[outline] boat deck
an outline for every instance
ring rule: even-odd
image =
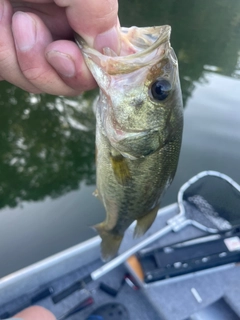
[[[109,302],[120,302],[128,309],[130,319],[149,319],[183,320],[188,318],[195,312],[207,306],[223,297],[234,311],[240,316],[240,269],[238,265],[229,264],[224,266],[182,276],[171,279],[156,282],[136,291],[125,283],[115,298],[98,289],[100,281],[115,289],[119,288],[128,269],[125,265],[121,265],[98,280],[88,284],[86,289],[77,291],[57,304],[53,304],[52,299],[48,297],[36,303],[49,309],[58,317],[63,314],[89,295],[93,297],[95,303],[67,319],[71,320],[84,319],[95,309],[99,306]],[[54,288],[54,294],[58,293],[76,281],[87,275],[102,265],[99,255],[99,237],[79,246],[32,266],[0,280],[0,306],[1,314],[9,312],[11,317],[13,312],[28,304],[33,295],[39,290],[50,286]],[[177,233],[171,233],[158,240],[158,245],[164,246],[181,241],[205,234],[190,225]],[[157,221],[149,231],[146,237],[164,226],[166,221],[177,212],[177,206],[172,206],[167,209],[162,210],[158,216]],[[122,252],[140,240],[132,240],[132,230],[128,230],[121,249]],[[198,301],[192,291],[194,288],[202,300]]]

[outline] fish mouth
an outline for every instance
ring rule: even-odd
[[[126,60],[127,59],[133,60],[141,56],[146,55],[150,53],[155,49],[159,47],[163,43],[170,41],[171,28],[168,24],[163,26],[153,27],[140,28],[136,27],[127,28],[123,27],[121,29],[121,36],[122,46],[121,53],[119,58],[124,56]]]
[[[105,55],[90,47],[88,45],[82,37],[75,33],[75,38],[76,42],[84,54],[86,59],[92,60],[107,71],[108,74],[112,75],[130,73],[150,64],[154,64],[161,59],[168,55],[167,49],[170,48],[170,40],[171,28],[168,24],[163,26],[141,28],[135,27],[128,28],[122,27],[119,32],[122,48],[119,56],[110,49],[105,51],[113,55]]]

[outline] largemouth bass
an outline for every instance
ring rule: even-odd
[[[103,54],[89,47],[80,37],[76,35],[76,40],[83,53],[86,63],[101,89],[96,109],[96,154],[97,186],[96,195],[102,202],[106,211],[106,220],[95,227],[102,239],[102,258],[106,261],[116,255],[126,230],[133,221],[137,220],[134,235],[139,236],[144,234],[152,224],[159,208],[162,195],[172,181],[177,167],[181,144],[183,123],[183,111],[177,59],[170,44],[170,26],[162,26],[158,27],[140,28],[134,27],[121,29],[122,50],[119,57],[111,49],[106,48]]]

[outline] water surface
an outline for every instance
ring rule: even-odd
[[[103,220],[105,215],[104,209],[98,200],[93,197],[91,193],[95,190],[94,133],[95,121],[91,106],[96,96],[96,91],[87,93],[80,97],[67,99],[45,95],[33,95],[0,81],[0,253],[0,277],[78,243],[96,234],[88,227]],[[201,0],[170,0],[154,1],[134,0],[130,2],[126,0],[120,0],[120,19],[123,26],[147,26],[169,24],[173,27],[171,42],[179,59],[180,74],[184,103],[185,122],[181,155],[175,180],[164,197],[162,205],[166,205],[176,201],[177,191],[182,184],[193,175],[203,170],[217,170],[230,176],[240,184],[240,12],[240,2],[236,0]]]

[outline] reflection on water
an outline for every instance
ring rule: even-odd
[[[1,84],[0,100],[1,104],[0,114],[1,142],[0,148],[1,152],[0,163],[1,172],[0,189],[0,208],[7,206],[13,207],[25,200],[40,200],[47,196],[56,197],[78,188],[81,181],[91,184],[95,184],[94,149],[94,136],[95,118],[91,107],[95,94],[87,94],[75,99],[66,99],[45,95],[40,96],[29,94],[6,84]]]
[[[95,231],[89,227],[104,218],[104,210],[92,212],[93,208],[99,205],[98,201],[92,194],[95,188],[95,185],[88,186],[81,184],[80,188],[74,191],[70,191],[61,196],[54,199],[47,197],[41,201],[22,201],[21,207],[11,208],[6,208],[1,211],[1,217],[0,232],[1,236],[0,247],[1,258],[0,263],[0,276],[7,274],[32,263],[37,260],[40,260],[55,253],[68,248],[91,237],[95,236]],[[96,212],[99,216],[96,219]]]
[[[232,78],[212,73],[205,73],[206,83],[198,84],[187,104],[185,111],[185,124],[183,136],[183,142],[180,159],[176,176],[173,183],[165,197],[162,204],[165,205],[174,202],[180,186],[192,176],[204,170],[214,170],[222,172],[233,178],[236,182],[240,183],[240,172],[239,168],[240,154],[240,95],[236,93],[240,90],[240,81]],[[235,91],[235,95],[228,94]]]
[[[66,248],[93,235],[88,226],[102,220],[104,215],[103,206],[90,195],[95,187],[94,138],[95,121],[91,106],[96,96],[96,91],[87,93],[80,97],[67,99],[45,95],[33,95],[0,81],[0,232],[3,240],[0,249],[1,260],[9,261],[4,266],[0,263],[0,276],[32,262]],[[183,145],[177,174],[173,184],[164,198],[163,205],[176,201],[176,194],[181,184],[193,175],[202,170],[210,169],[222,171],[240,183],[239,161],[240,157],[240,80],[240,0],[214,0],[185,0],[181,1],[173,0],[150,1],[136,0],[130,1],[120,0],[120,18],[122,25],[128,26],[133,25],[144,26],[168,24],[172,25],[172,35],[171,42],[179,59],[180,73],[185,109],[185,123]],[[21,265],[14,255],[15,247],[18,242],[22,243],[22,249],[18,247],[18,253],[22,258]],[[31,245],[27,245],[31,239],[35,239]]]
[[[206,81],[204,74],[205,68],[214,66],[214,71],[224,75],[240,77],[239,73],[240,27],[240,2],[237,0],[227,1],[229,0],[203,0],[199,1],[195,0],[163,0],[159,1],[151,0],[147,2],[140,0],[131,1],[132,9],[129,13],[129,1],[120,1],[120,12],[125,24],[130,27],[133,23],[139,26],[170,24],[172,28],[171,42],[178,57],[180,69],[180,76],[184,101],[186,103],[188,97],[190,96],[196,85],[195,81],[200,82]],[[238,73],[235,71],[238,66]]]

